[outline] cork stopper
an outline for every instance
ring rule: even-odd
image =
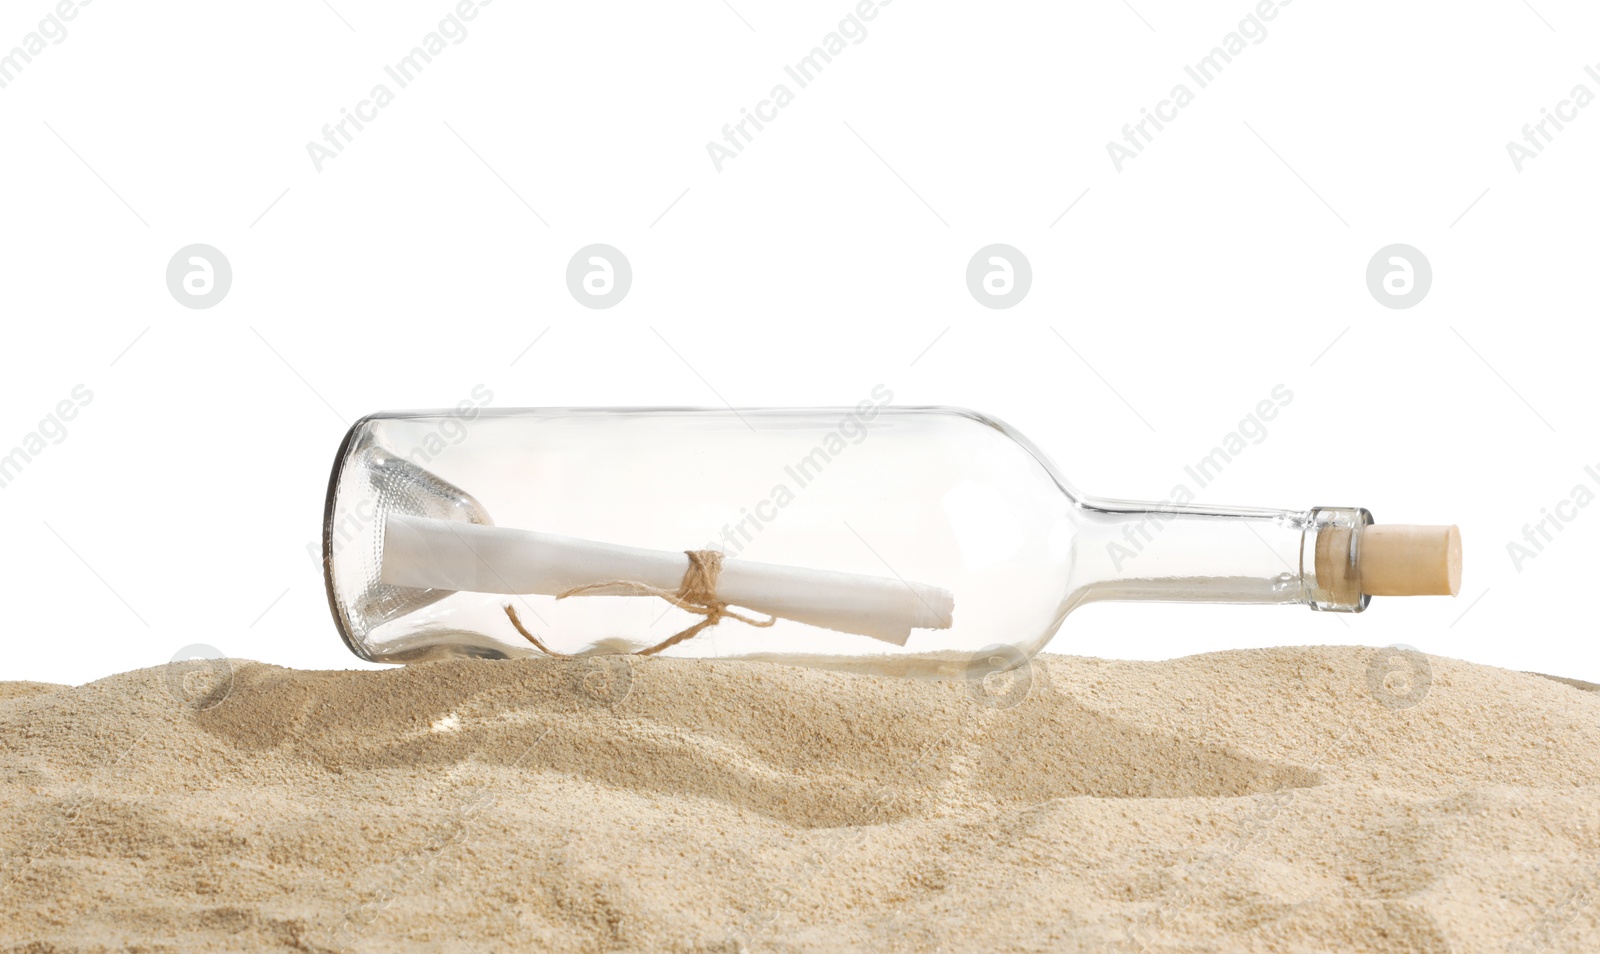
[[[1462,561],[1462,547],[1459,529],[1454,526],[1391,525],[1375,524],[1362,529],[1359,553],[1359,573],[1361,592],[1371,596],[1458,595],[1460,588]]]

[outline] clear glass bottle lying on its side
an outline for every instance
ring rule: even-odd
[[[326,503],[323,563],[331,609],[347,646],[369,661],[403,662],[462,655],[493,658],[623,652],[768,660],[864,671],[957,676],[976,653],[995,653],[1018,664],[1043,648],[1074,607],[1101,600],[1300,604],[1323,611],[1361,611],[1372,595],[1453,595],[1459,591],[1461,552],[1457,528],[1377,525],[1363,508],[1255,509],[1100,500],[1075,491],[1032,444],[998,420],[959,408],[889,406],[882,390],[854,408],[741,410],[687,409],[538,409],[379,413],[358,421],[338,450]]]

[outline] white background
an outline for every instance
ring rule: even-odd
[[[1600,95],[1600,11],[1575,0],[1496,0],[1460,5],[1296,0],[1120,174],[1105,150],[1241,20],[1251,2],[894,3],[720,173],[705,150],[854,7],[848,0],[610,5],[495,2],[320,173],[305,150],[453,8],[450,0],[135,4],[97,0],[0,92],[0,271],[6,346],[0,389],[0,452],[20,442],[79,383],[94,399],[0,494],[7,678],[75,682],[163,662],[187,643],[295,667],[361,667],[336,637],[313,560],[328,467],[346,424],[373,410],[451,406],[484,383],[498,406],[646,404],[851,405],[883,382],[901,403],[958,403],[996,414],[1032,437],[1083,491],[1157,500],[1280,382],[1295,400],[1201,497],[1203,502],[1270,506],[1363,505],[1384,522],[1460,523],[1468,549],[1460,599],[1380,600],[1358,617],[1285,608],[1095,604],[1069,618],[1051,651],[1144,659],[1277,644],[1396,643],[1491,664],[1600,680],[1592,590],[1600,506],[1589,507],[1519,572],[1506,546],[1600,467],[1594,410],[1597,104],[1587,108],[1518,173],[1505,148],[1581,82]],[[631,293],[609,311],[580,307],[564,284],[568,258],[595,241],[621,248],[634,267]],[[995,241],[1021,248],[1035,273],[1028,297],[1008,310],[982,308],[964,286],[968,258]],[[168,259],[192,242],[217,246],[233,264],[231,292],[208,311],[180,307],[164,283]],[[1364,282],[1373,252],[1397,241],[1422,249],[1435,273],[1430,294],[1410,310],[1381,307]],[[9,0],[0,16],[0,50],[20,42],[54,6],[49,0]]]

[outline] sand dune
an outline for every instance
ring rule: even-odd
[[[381,672],[303,672],[243,661],[209,670],[143,669],[77,688],[0,683],[1,796],[0,951],[1083,951],[1593,951],[1600,947],[1600,768],[1600,695],[1574,684],[1444,659],[1342,647],[1232,652],[1150,664],[1045,656],[1021,673],[962,683],[895,680],[758,664],[661,659],[434,663]]]

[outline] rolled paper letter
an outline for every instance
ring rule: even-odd
[[[386,518],[382,557],[382,582],[396,586],[483,593],[557,595],[574,588],[607,581],[624,581],[676,593],[690,564],[686,553],[631,547],[545,533],[416,516],[391,515]],[[781,618],[903,645],[915,628],[942,629],[951,627],[954,596],[945,588],[887,578],[726,558],[717,585],[717,598],[726,604]],[[586,595],[640,595],[621,587],[589,591]]]

